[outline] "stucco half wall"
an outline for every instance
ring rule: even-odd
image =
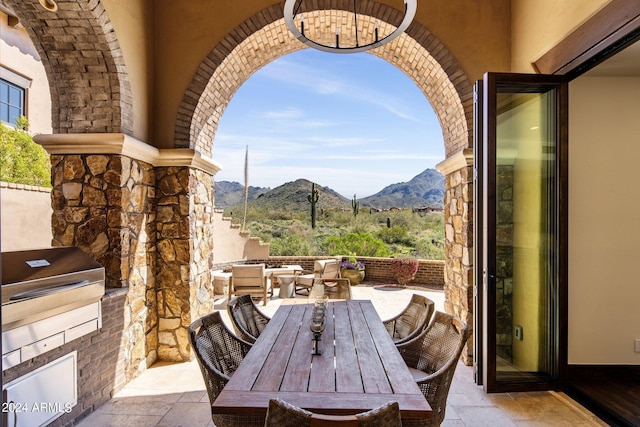
[[[0,182],[1,220],[1,240],[0,247],[3,252],[45,248],[51,247],[52,238],[51,221],[52,210],[51,205],[51,189],[26,185]]]

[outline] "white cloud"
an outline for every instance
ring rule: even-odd
[[[263,119],[274,120],[292,120],[297,119],[303,116],[303,112],[298,109],[292,108],[287,108],[282,110],[277,110],[265,111],[257,113],[256,116]]]

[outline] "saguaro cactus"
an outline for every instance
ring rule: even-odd
[[[312,183],[312,187],[311,194],[308,195],[307,198],[311,205],[311,218],[312,228],[315,229],[316,223],[316,204],[319,198],[319,193],[317,189],[315,187],[315,183]]]
[[[357,216],[359,212],[359,203],[357,200],[356,195],[355,193],[352,202],[351,200],[352,208],[352,209],[354,217],[358,217]]]

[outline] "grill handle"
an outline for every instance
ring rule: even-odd
[[[77,282],[64,284],[60,284],[38,289],[15,294],[8,299],[12,301],[44,296],[66,291],[85,286],[89,284],[89,280],[84,280]]]

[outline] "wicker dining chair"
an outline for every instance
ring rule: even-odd
[[[251,348],[250,344],[236,337],[227,327],[222,319],[220,312],[216,311],[197,320],[190,325],[188,329],[191,347],[195,353],[206,387],[211,406]],[[212,420],[217,427],[254,426],[264,426],[265,416],[226,414],[215,414],[212,407]]]
[[[408,304],[403,311],[396,316],[383,322],[393,341],[398,344],[408,341],[419,334],[428,326],[434,311],[434,302],[428,298],[417,294],[413,294]]]
[[[306,290],[309,294],[313,286],[317,281],[316,279],[325,279],[334,280],[340,278],[340,268],[341,262],[337,259],[327,259],[325,260],[318,260],[314,261],[314,267],[313,272],[303,272],[303,274],[297,276],[295,282],[295,292],[299,294],[299,291]]]
[[[249,293],[232,298],[227,305],[227,310],[237,335],[243,340],[253,344],[269,322],[270,318],[259,310]]]
[[[399,351],[426,399],[429,403],[433,411],[433,417],[425,420],[403,420],[403,426],[439,426],[444,419],[447,399],[451,384],[460,356],[469,336],[469,332],[465,323],[448,314],[436,311],[431,322],[422,333],[410,340],[397,346]]]
[[[379,407],[366,412],[353,415],[327,415],[314,413],[303,409],[277,398],[270,400],[267,412],[265,427],[314,427],[318,426],[329,427],[333,426],[340,427],[401,427],[402,425],[398,403],[396,402],[389,402]]]

